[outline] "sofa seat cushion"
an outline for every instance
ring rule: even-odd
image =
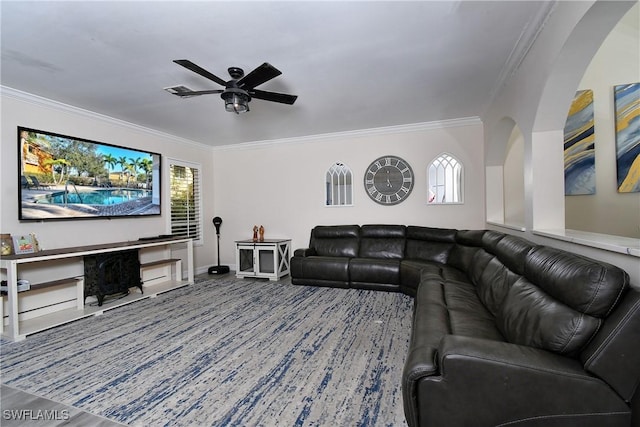
[[[442,338],[446,335],[466,336],[497,341],[505,341],[497,327],[494,317],[488,312],[479,299],[474,286],[468,282],[454,281],[424,277],[418,289],[414,302],[414,316],[412,330],[411,354],[416,353],[413,357],[420,357],[422,364],[421,370],[423,374],[436,371],[436,367],[424,362],[434,360],[434,356]]]
[[[291,268],[297,278],[307,278],[313,282],[317,281],[319,285],[323,282],[331,282],[341,284],[347,288],[349,281],[349,258],[345,257],[312,256],[303,258],[292,257],[291,261]],[[298,279],[297,284],[303,284]]]
[[[437,278],[442,279],[448,282],[461,282],[469,285],[469,279],[465,273],[453,267],[446,265],[431,265],[421,271],[421,281],[432,278]],[[433,267],[438,267],[437,270]]]
[[[400,264],[400,285],[404,292],[415,297],[421,278],[421,272],[426,269],[430,269],[435,272],[439,272],[439,268],[440,264],[432,262],[414,259],[409,260],[403,260]]]
[[[465,273],[451,266],[437,262],[426,261],[417,259],[410,259],[401,261],[400,268],[400,285],[403,291],[414,297],[417,289],[420,284],[421,280],[429,278],[442,279],[450,281],[457,281],[466,282],[468,279]]]
[[[350,281],[353,283],[369,283],[386,284],[399,286],[400,259],[374,258],[352,258],[349,263]]]

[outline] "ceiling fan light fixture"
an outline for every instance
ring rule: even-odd
[[[228,112],[233,112],[237,114],[244,113],[250,111],[248,103],[250,102],[251,98],[246,91],[236,88],[228,88],[221,94],[221,98],[225,101],[225,110]]]

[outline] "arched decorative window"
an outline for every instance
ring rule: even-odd
[[[335,162],[326,173],[325,178],[326,195],[325,202],[326,206],[353,206],[353,197],[352,172],[348,166],[340,162]]]
[[[435,158],[428,168],[428,204],[463,203],[463,166],[456,158],[449,154],[444,153]]]

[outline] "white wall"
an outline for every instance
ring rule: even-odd
[[[441,124],[436,123],[323,136],[234,147],[222,147],[214,150],[214,187],[216,214],[223,218],[221,233],[221,262],[227,265],[235,264],[234,241],[251,238],[253,225],[263,225],[266,229],[265,238],[287,237],[292,239],[292,249],[308,246],[311,228],[316,225],[384,223],[459,228],[484,228],[484,203],[483,128],[478,120]],[[412,194],[403,202],[394,206],[382,206],[370,200],[364,189],[363,174],[368,165],[377,158],[387,154],[396,155],[406,160],[412,166],[416,179]],[[427,205],[427,165],[441,152],[447,152],[458,158],[465,167],[465,203],[460,205]],[[345,163],[354,173],[354,207],[324,207],[325,173],[335,161]]]
[[[518,227],[523,227],[525,223],[524,196],[524,172],[523,168],[524,158],[524,138],[518,126],[514,126],[513,131],[507,145],[507,151],[504,164],[504,222],[506,224]]]
[[[17,126],[21,126],[156,152],[162,154],[163,168],[166,168],[166,156],[202,164],[205,182],[213,181],[211,148],[193,143],[58,103],[8,89],[2,88],[1,134],[0,161],[2,165],[0,191],[0,230],[4,233],[19,234],[36,233],[41,246],[45,249],[132,240],[140,237],[169,233],[169,209],[168,183],[163,174],[162,189],[162,215],[148,218],[83,220],[31,222],[19,222],[18,217],[18,189]],[[213,259],[212,249],[195,247],[194,256],[196,269],[210,265]],[[212,197],[204,197],[204,214],[207,219],[213,209]],[[205,226],[205,242],[213,242],[214,232]]]
[[[616,186],[616,151],[614,102],[613,91],[615,85],[640,82],[640,5],[635,5],[606,38],[587,69],[577,90],[592,89],[594,97],[596,195],[565,196],[566,228],[630,237],[640,238],[640,193],[618,193]]]

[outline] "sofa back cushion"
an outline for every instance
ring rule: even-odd
[[[624,270],[607,263],[546,246],[540,246],[533,249],[527,256],[524,273],[528,280],[535,284],[552,297],[572,308],[589,315],[599,317],[607,316],[614,307],[629,284],[629,276]]]
[[[414,226],[408,226],[406,232],[406,239],[405,258],[435,262],[446,264],[450,253],[455,243],[456,230]]]
[[[471,271],[471,279],[475,286],[478,296],[485,306],[494,316],[498,317],[506,297],[514,283],[522,277],[513,272],[502,263],[499,258],[482,249],[480,249],[474,258]]]
[[[316,255],[321,256],[346,257],[354,257],[358,256],[360,227],[356,225],[340,225],[338,226],[317,226],[312,230],[310,244],[310,248],[314,250]]]
[[[482,246],[488,252],[498,257],[503,264],[514,272],[520,275],[524,274],[524,266],[527,254],[535,247],[534,243],[519,237],[489,230],[484,233],[482,237]]]
[[[495,316],[499,315],[502,305],[510,289],[523,273],[526,256],[535,244],[521,238],[493,231],[488,231],[482,237],[483,247],[474,257],[469,275],[472,282],[476,285],[479,298],[491,313]]]
[[[602,319],[613,309],[628,286],[629,278],[626,272],[612,265],[549,247],[537,246],[530,249],[525,256],[524,275],[510,286],[499,311],[496,315],[498,325],[506,339],[511,342],[541,348],[563,354],[575,356],[585,347],[598,331],[602,323]]]
[[[360,230],[360,240],[359,257],[364,258],[377,258],[400,259],[404,258],[406,227],[401,225],[363,225]]]
[[[564,304],[546,293],[540,288],[522,276],[518,281],[511,286],[502,305],[501,310],[496,317],[498,326],[507,340],[512,343],[540,348],[562,354],[574,356],[585,346],[594,335],[600,326],[601,320],[595,317],[587,315]]]
[[[474,257],[482,245],[482,237],[486,230],[458,230],[455,238],[457,244],[453,246],[448,259],[447,264],[469,274]]]

